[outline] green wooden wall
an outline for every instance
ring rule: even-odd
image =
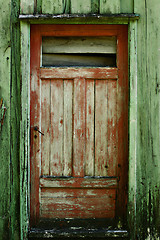
[[[134,11],[140,13],[140,19],[138,23],[138,87],[137,85],[138,93],[138,117],[137,152],[137,229],[137,235],[142,237],[139,239],[146,239],[147,235],[152,235],[150,239],[159,239],[155,232],[160,230],[160,113],[159,109],[160,93],[157,88],[157,84],[160,83],[160,17],[159,13],[160,5],[160,1],[156,0],[148,0],[144,1],[134,0]]]
[[[1,124],[0,129],[0,181],[1,185],[0,190],[0,239],[19,239],[19,233],[20,229],[19,222],[20,215],[19,206],[20,205],[19,198],[19,144],[20,120],[21,116],[20,111],[21,107],[20,100],[20,52],[19,45],[20,41],[19,34],[19,23],[18,19],[20,2],[18,1],[5,0],[0,2],[0,26],[1,24],[0,33],[0,98],[3,103],[2,107],[0,103],[0,120]],[[6,109],[5,114],[2,108]]]
[[[27,1],[23,0],[21,0],[21,14],[30,14],[34,13],[45,14],[63,14],[67,13],[72,14],[79,14],[98,13],[103,14],[108,13],[112,14],[113,13],[133,13],[134,6],[133,1],[134,0],[53,0],[36,0],[38,1],[31,0]]]
[[[137,124],[137,145],[136,180],[136,201],[130,204],[136,205],[134,224],[131,229],[135,230],[130,239],[158,239],[158,231],[160,234],[160,133],[160,111],[159,107],[160,93],[158,86],[160,83],[160,16],[159,12],[160,6],[160,0],[147,0],[143,1],[135,0],[66,0],[20,0],[0,0],[0,22],[1,26],[0,31],[0,125],[0,181],[1,185],[0,192],[0,240],[11,239],[20,239],[20,216],[20,198],[20,187],[19,183],[20,169],[20,155],[19,148],[20,144],[21,96],[20,59],[20,24],[18,18],[19,13],[23,14],[44,13],[42,14],[83,13],[97,13],[101,14],[110,13],[140,13],[140,19],[138,21],[137,38],[138,42],[137,51],[137,64],[138,68],[137,75],[137,89],[138,93],[137,100],[137,109],[138,113]]]

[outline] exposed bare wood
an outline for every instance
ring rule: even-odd
[[[52,175],[59,176],[63,176],[63,158],[64,160],[63,151],[63,103],[63,80],[57,80],[55,81],[51,81],[51,148],[50,167],[50,174]]]
[[[105,53],[116,54],[116,44],[117,44],[115,35],[111,37],[63,37],[44,37],[42,40],[42,53]]]
[[[74,81],[74,104],[73,119],[74,123],[73,136],[73,176],[80,177],[84,177],[84,169],[85,149],[85,79],[81,78],[75,78]]]
[[[73,106],[73,98],[72,100],[73,92],[73,81],[69,80],[68,81],[64,81],[64,134],[64,163],[63,170],[64,176],[71,176],[72,174],[72,146],[72,124],[73,118],[72,120]]]
[[[95,88],[95,176],[106,176],[107,174],[107,127],[107,117],[108,113],[107,112],[108,99],[107,92],[107,81],[103,80],[104,81],[96,81]]]
[[[64,179],[58,178],[40,178],[40,187],[51,188],[93,188],[91,187],[98,188],[116,188],[117,186],[117,179],[116,177],[114,178],[62,178]]]
[[[88,176],[94,176],[94,129],[94,112],[95,108],[94,103],[95,99],[94,92],[94,80],[86,80],[86,134],[85,153],[85,175]]]
[[[40,131],[45,135],[40,134],[41,138],[41,175],[49,175],[50,159],[51,150],[50,147],[51,125],[50,118],[51,110],[50,112],[51,101],[50,91],[51,92],[50,80],[46,81],[41,81],[41,127]]]
[[[115,189],[109,190],[103,189],[103,191],[99,189],[98,190],[80,189],[63,189],[58,192],[54,189],[50,191],[43,191],[41,201],[41,217],[50,218],[64,218],[68,217],[81,218],[90,218],[94,217],[99,218],[113,218],[115,213],[114,209],[115,207]]]
[[[116,175],[116,171],[117,165],[116,167],[117,161],[117,83],[115,82],[110,82],[107,84],[108,88],[108,107],[107,105],[108,111],[108,126],[107,128],[108,132],[108,136],[107,141],[108,139],[107,148],[107,174],[108,176],[112,176]]]

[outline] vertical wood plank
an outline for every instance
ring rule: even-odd
[[[29,1],[24,0],[20,0],[20,13],[23,14],[33,14],[34,12],[34,3],[35,5],[34,0],[27,0]]]
[[[0,14],[0,26],[1,24],[0,33],[0,77],[1,75],[0,84],[0,180],[1,184],[0,193],[0,239],[10,239],[8,225],[12,226],[16,219],[18,225],[18,220],[15,216],[15,203],[18,202],[16,198],[19,194],[19,188],[17,193],[16,189],[20,186],[15,182],[19,176],[18,172],[13,171],[16,161],[19,169],[19,150],[17,147],[17,143],[19,143],[19,125],[20,117],[17,113],[19,110],[20,105],[16,103],[20,101],[20,91],[16,83],[20,81],[18,72],[19,68],[19,57],[18,56],[17,68],[15,65],[16,60],[14,57],[17,53],[19,56],[19,51],[17,52],[19,45],[19,37],[17,40],[16,37],[19,29],[15,29],[15,24],[11,25],[11,6],[12,2],[9,0],[1,1]],[[12,19],[16,21],[13,11]],[[11,213],[11,209],[13,209],[13,216],[8,213]],[[18,216],[19,214],[18,209],[17,214]],[[18,10],[16,5],[15,9]],[[11,48],[11,45],[15,47]],[[14,182],[17,184],[15,186]],[[15,227],[18,229],[18,226]]]
[[[100,13],[103,14],[108,13],[112,14],[116,13],[120,13],[120,0],[100,0]]]
[[[109,165],[108,164],[107,159],[107,104],[107,85],[106,80],[97,81],[96,79],[95,99],[95,176],[106,176],[107,174],[107,170],[105,166]]]
[[[73,176],[79,177],[83,177],[84,175],[84,169],[83,167],[84,163],[85,143],[85,79],[81,78],[78,78],[74,79],[74,124],[73,143]]]
[[[94,80],[86,80],[86,142],[85,147],[85,175],[88,176],[94,176]]]
[[[134,0],[120,0],[120,9],[121,13],[133,13],[134,11]]]
[[[70,13],[71,9],[71,0],[65,0],[64,3],[63,13]]]
[[[64,83],[64,166],[63,170],[64,176],[71,176],[72,174],[72,116],[73,112],[72,111],[73,103],[72,99],[73,87],[73,80],[65,80]]]
[[[91,11],[91,0],[81,0],[79,1],[71,0],[71,13],[78,13],[83,14],[92,12]]]
[[[132,104],[132,112],[137,111],[138,117],[136,123],[132,122],[133,130],[137,132],[136,141],[137,145],[133,144],[132,146],[135,147],[137,160],[136,163],[136,178],[136,206],[142,206],[136,208],[137,224],[135,227],[137,234],[139,235],[143,232],[146,239],[151,237],[157,239],[158,237],[155,233],[159,231],[160,220],[159,201],[160,197],[156,189],[160,189],[160,177],[159,179],[160,171],[160,129],[159,131],[160,123],[160,94],[156,88],[156,84],[160,82],[160,40],[159,42],[160,34],[160,16],[159,12],[160,6],[160,1],[156,0],[150,1],[149,0],[143,1],[134,0],[134,11],[139,13],[141,17],[137,25],[137,87],[136,92],[137,90],[137,110]],[[132,76],[132,82],[135,76],[133,71]],[[130,156],[132,160],[132,155],[130,155]],[[146,227],[149,226],[149,229]]]
[[[40,131],[45,135],[40,135],[41,137],[41,175],[49,175],[49,171],[50,155],[50,123],[50,103],[51,105],[50,98],[50,80],[48,81],[43,81],[42,79],[41,84],[41,127]]]
[[[107,169],[107,175],[110,176],[116,176],[117,160],[117,82],[115,81],[108,81],[108,121],[108,125],[107,129],[108,133],[108,139],[107,150],[108,148],[107,155],[108,162]]]
[[[63,174],[63,80],[51,80],[51,148],[50,167],[50,175],[57,176],[62,176]]]
[[[91,12],[94,13],[99,13],[100,0],[91,0]]]
[[[128,203],[129,209],[133,214],[129,215],[129,220],[131,223],[133,231],[133,236],[132,240],[136,238],[136,225],[135,221],[136,215],[136,197],[137,185],[136,181],[137,167],[137,118],[137,73],[137,61],[137,22],[130,22],[129,31],[130,33],[129,38],[130,46],[129,51],[130,49],[129,55],[133,57],[130,57],[130,82],[129,80],[130,86],[129,84],[130,89],[129,114],[129,170],[128,191]]]
[[[40,14],[42,13],[42,0],[37,0],[36,12]]]
[[[49,0],[42,0],[42,13],[45,14],[54,14],[63,13],[63,0],[53,0],[55,1]]]

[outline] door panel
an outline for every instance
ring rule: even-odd
[[[40,56],[42,36],[61,34],[61,30],[65,36],[68,36],[68,30],[72,28],[72,34],[83,35],[83,31],[79,31],[73,26],[58,26],[53,25],[39,26],[34,25],[31,29],[31,226],[36,225],[41,219],[62,218],[117,218],[125,216],[127,193],[126,195],[128,156],[128,106],[127,57],[127,45],[124,47],[127,42],[127,30],[126,26],[105,26],[85,26],[79,25],[80,30],[84,29],[90,36],[97,36],[98,32],[100,36],[113,36],[117,39],[117,68],[87,68],[83,67],[75,68],[71,67],[45,68],[40,68]],[[86,31],[90,28],[90,33]]]
[[[63,218],[67,217],[82,218],[88,218],[92,217],[103,218],[113,218],[115,215],[115,205],[116,189],[112,189],[113,186],[107,186],[102,182],[106,182],[106,178],[102,178],[100,189],[97,188],[97,182],[92,181],[91,177],[108,177],[108,182],[112,183],[112,179],[115,178],[116,186],[118,183],[116,173],[116,164],[109,158],[113,155],[108,151],[112,144],[112,132],[108,132],[110,121],[116,126],[116,96],[115,89],[109,86],[114,84],[116,89],[116,85],[117,80],[106,79],[100,80],[86,79],[78,77],[71,80],[65,79],[57,79],[51,78],[51,80],[41,80],[41,129],[44,134],[41,137],[40,152],[41,150],[41,181],[44,179],[49,182],[52,178],[52,182],[57,181],[57,177],[62,177],[58,179],[59,187],[57,188],[53,185],[49,187],[41,186],[40,195],[40,218]],[[65,186],[64,183],[69,176],[73,178],[77,181],[81,180],[81,187],[77,186],[73,182]],[[88,177],[88,182],[92,182],[92,186],[84,187],[84,183],[85,177]],[[115,135],[113,144],[116,144],[117,140]],[[67,194],[73,193],[71,197]],[[45,141],[45,134],[47,136]]]
[[[63,189],[63,188],[58,191],[54,187],[53,189],[49,189],[43,188],[41,194],[41,214],[40,214],[42,218],[63,218],[67,217],[74,218],[113,218],[115,211],[115,196],[116,190],[114,189],[110,190],[104,189]]]

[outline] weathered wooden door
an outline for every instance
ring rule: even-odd
[[[112,219],[118,217],[124,217],[126,208],[127,190],[128,134],[128,91],[127,68],[127,27],[118,25],[32,25],[31,30],[31,93],[30,97],[31,131],[31,212],[31,225],[35,225],[40,219],[65,218],[103,218]],[[61,42],[69,42],[70,47],[77,44],[79,50],[85,46],[79,42],[87,42],[91,41],[91,51],[98,48],[97,40],[104,42],[106,37],[106,44],[102,44],[106,50],[108,42],[113,40],[116,51],[99,57],[108,57],[113,59],[108,63],[114,66],[109,66],[98,65],[96,58],[92,52],[91,57],[95,63],[89,63],[91,60],[84,64],[86,55],[90,57],[89,53],[84,53],[80,61],[78,51],[78,61],[74,58],[77,53],[73,53],[68,59],[64,50],[64,45],[59,47]],[[52,57],[53,54],[48,46],[47,54],[42,49],[43,42],[48,41],[58,45],[55,49],[59,49],[63,48],[63,56],[61,52]],[[70,63],[62,63],[65,57]],[[50,59],[55,63],[49,64]]]

